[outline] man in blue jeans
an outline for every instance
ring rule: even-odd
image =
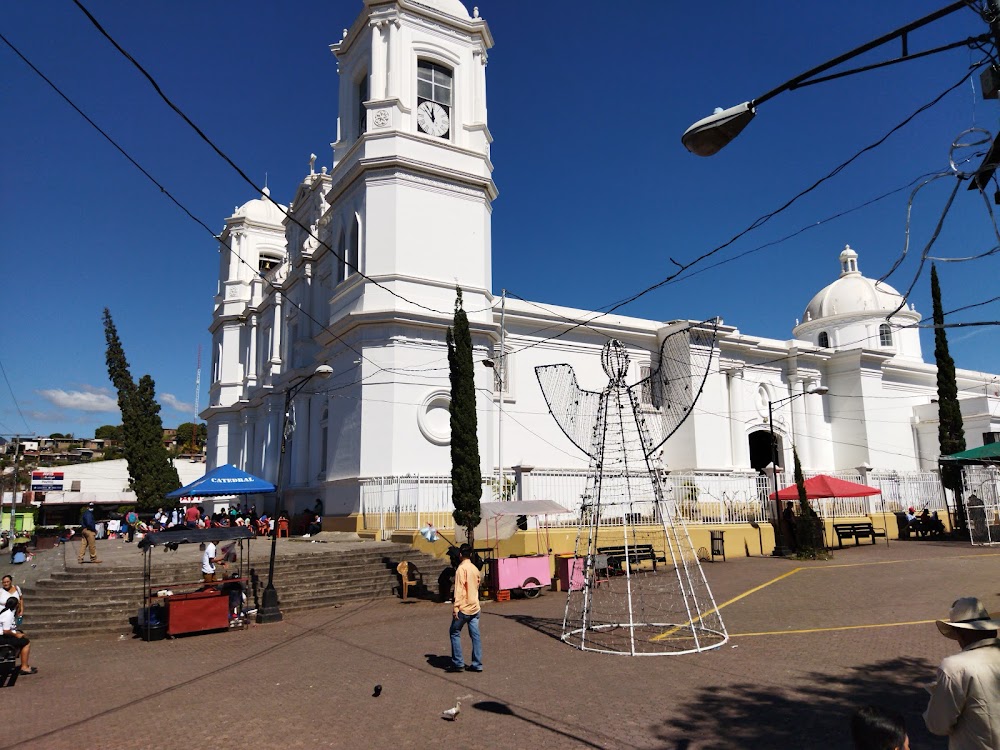
[[[481,577],[480,571],[471,561],[473,550],[469,544],[463,544],[460,548],[461,561],[456,572],[453,605],[453,618],[450,628],[452,663],[445,671],[452,672],[459,672],[463,671],[482,672],[482,653],[479,626],[480,605],[479,596]],[[461,641],[461,629],[467,624],[472,642],[472,663],[465,667]]]

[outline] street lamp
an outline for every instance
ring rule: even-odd
[[[829,388],[825,386],[816,386],[808,390],[773,401],[768,400],[768,419],[769,425],[772,457],[771,472],[775,498],[776,508],[775,524],[776,528],[776,544],[771,556],[783,557],[789,553],[783,542],[781,527],[781,500],[778,494],[779,490],[777,476],[781,468],[778,463],[777,446],[774,428],[774,419],[773,415],[774,407],[790,402],[803,395],[822,395],[828,393]]]
[[[501,302],[500,349],[496,359],[486,358],[482,360],[482,364],[486,367],[494,370],[496,383],[499,387],[498,414],[498,451],[497,455],[498,471],[498,484],[497,495],[501,500],[506,499],[504,482],[503,463],[503,405],[505,382],[505,305],[506,289],[502,289]]]
[[[311,379],[317,376],[324,379],[329,378],[333,372],[333,368],[326,364],[317,366],[313,372],[300,378],[289,386],[285,392],[280,445],[278,460],[277,479],[275,484],[277,496],[270,554],[267,584],[262,595],[262,604],[255,619],[258,624],[282,621],[277,592],[273,584],[273,579],[278,529],[277,519],[283,507],[283,497],[282,478],[287,439],[295,426],[288,423],[293,399]]]
[[[916,53],[909,53],[907,38],[909,32],[933,22],[956,11],[969,7],[967,0],[959,0],[928,15],[807,71],[764,94],[751,100],[727,109],[718,108],[714,114],[696,122],[687,129],[682,136],[682,144],[691,152],[700,156],[714,155],[736,137],[755,116],[757,106],[786,91],[869,70],[919,58],[958,47],[976,44],[992,39],[992,34],[985,34]],[[902,39],[902,53],[901,57],[819,77],[819,74],[897,38]]]

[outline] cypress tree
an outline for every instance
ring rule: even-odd
[[[106,362],[110,378],[118,393],[118,402],[122,415],[122,450],[129,469],[130,485],[136,493],[138,507],[148,509],[162,505],[166,493],[178,488],[180,484],[176,469],[171,463],[162,439],[163,431],[159,405],[155,400],[155,385],[150,375],[144,375],[137,386],[133,379],[115,326],[109,310],[105,308],[103,318],[107,345]]]
[[[816,513],[812,508],[808,501],[801,464],[797,451],[793,445],[794,471],[794,478],[797,488],[800,508],[795,523],[795,528],[798,556],[815,559],[823,545],[819,519]]]
[[[938,423],[939,451],[941,455],[949,455],[966,450],[963,421],[959,401],[954,362],[949,351],[939,284],[936,266],[932,263],[931,276],[931,287],[935,341],[935,360],[937,367]],[[958,527],[964,527],[965,516],[960,467],[948,464],[941,467],[942,484],[955,493]]]
[[[469,544],[474,544],[474,529],[481,520],[480,502],[482,486],[478,441],[476,403],[471,335],[467,316],[462,306],[462,291],[457,287],[453,326],[448,328],[446,336],[451,390],[450,424],[451,428],[452,496],[454,508],[453,517],[457,525],[466,529]]]

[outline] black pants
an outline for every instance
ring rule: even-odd
[[[8,645],[13,647],[18,652],[30,643],[30,639],[24,636],[15,636],[4,634],[0,636],[0,645]]]

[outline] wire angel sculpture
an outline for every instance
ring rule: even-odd
[[[717,323],[687,324],[665,337],[650,375],[628,386],[629,357],[622,342],[610,339],[602,350],[602,366],[610,381],[601,393],[579,388],[572,366],[566,364],[536,367],[536,374],[551,413],[567,437],[590,458],[588,481],[582,504],[561,640],[583,650],[628,655],[661,655],[697,652],[719,647],[729,639],[681,514],[681,505],[698,497],[675,498],[664,486],[664,473],[655,454],[689,416],[705,384],[714,351]]]

